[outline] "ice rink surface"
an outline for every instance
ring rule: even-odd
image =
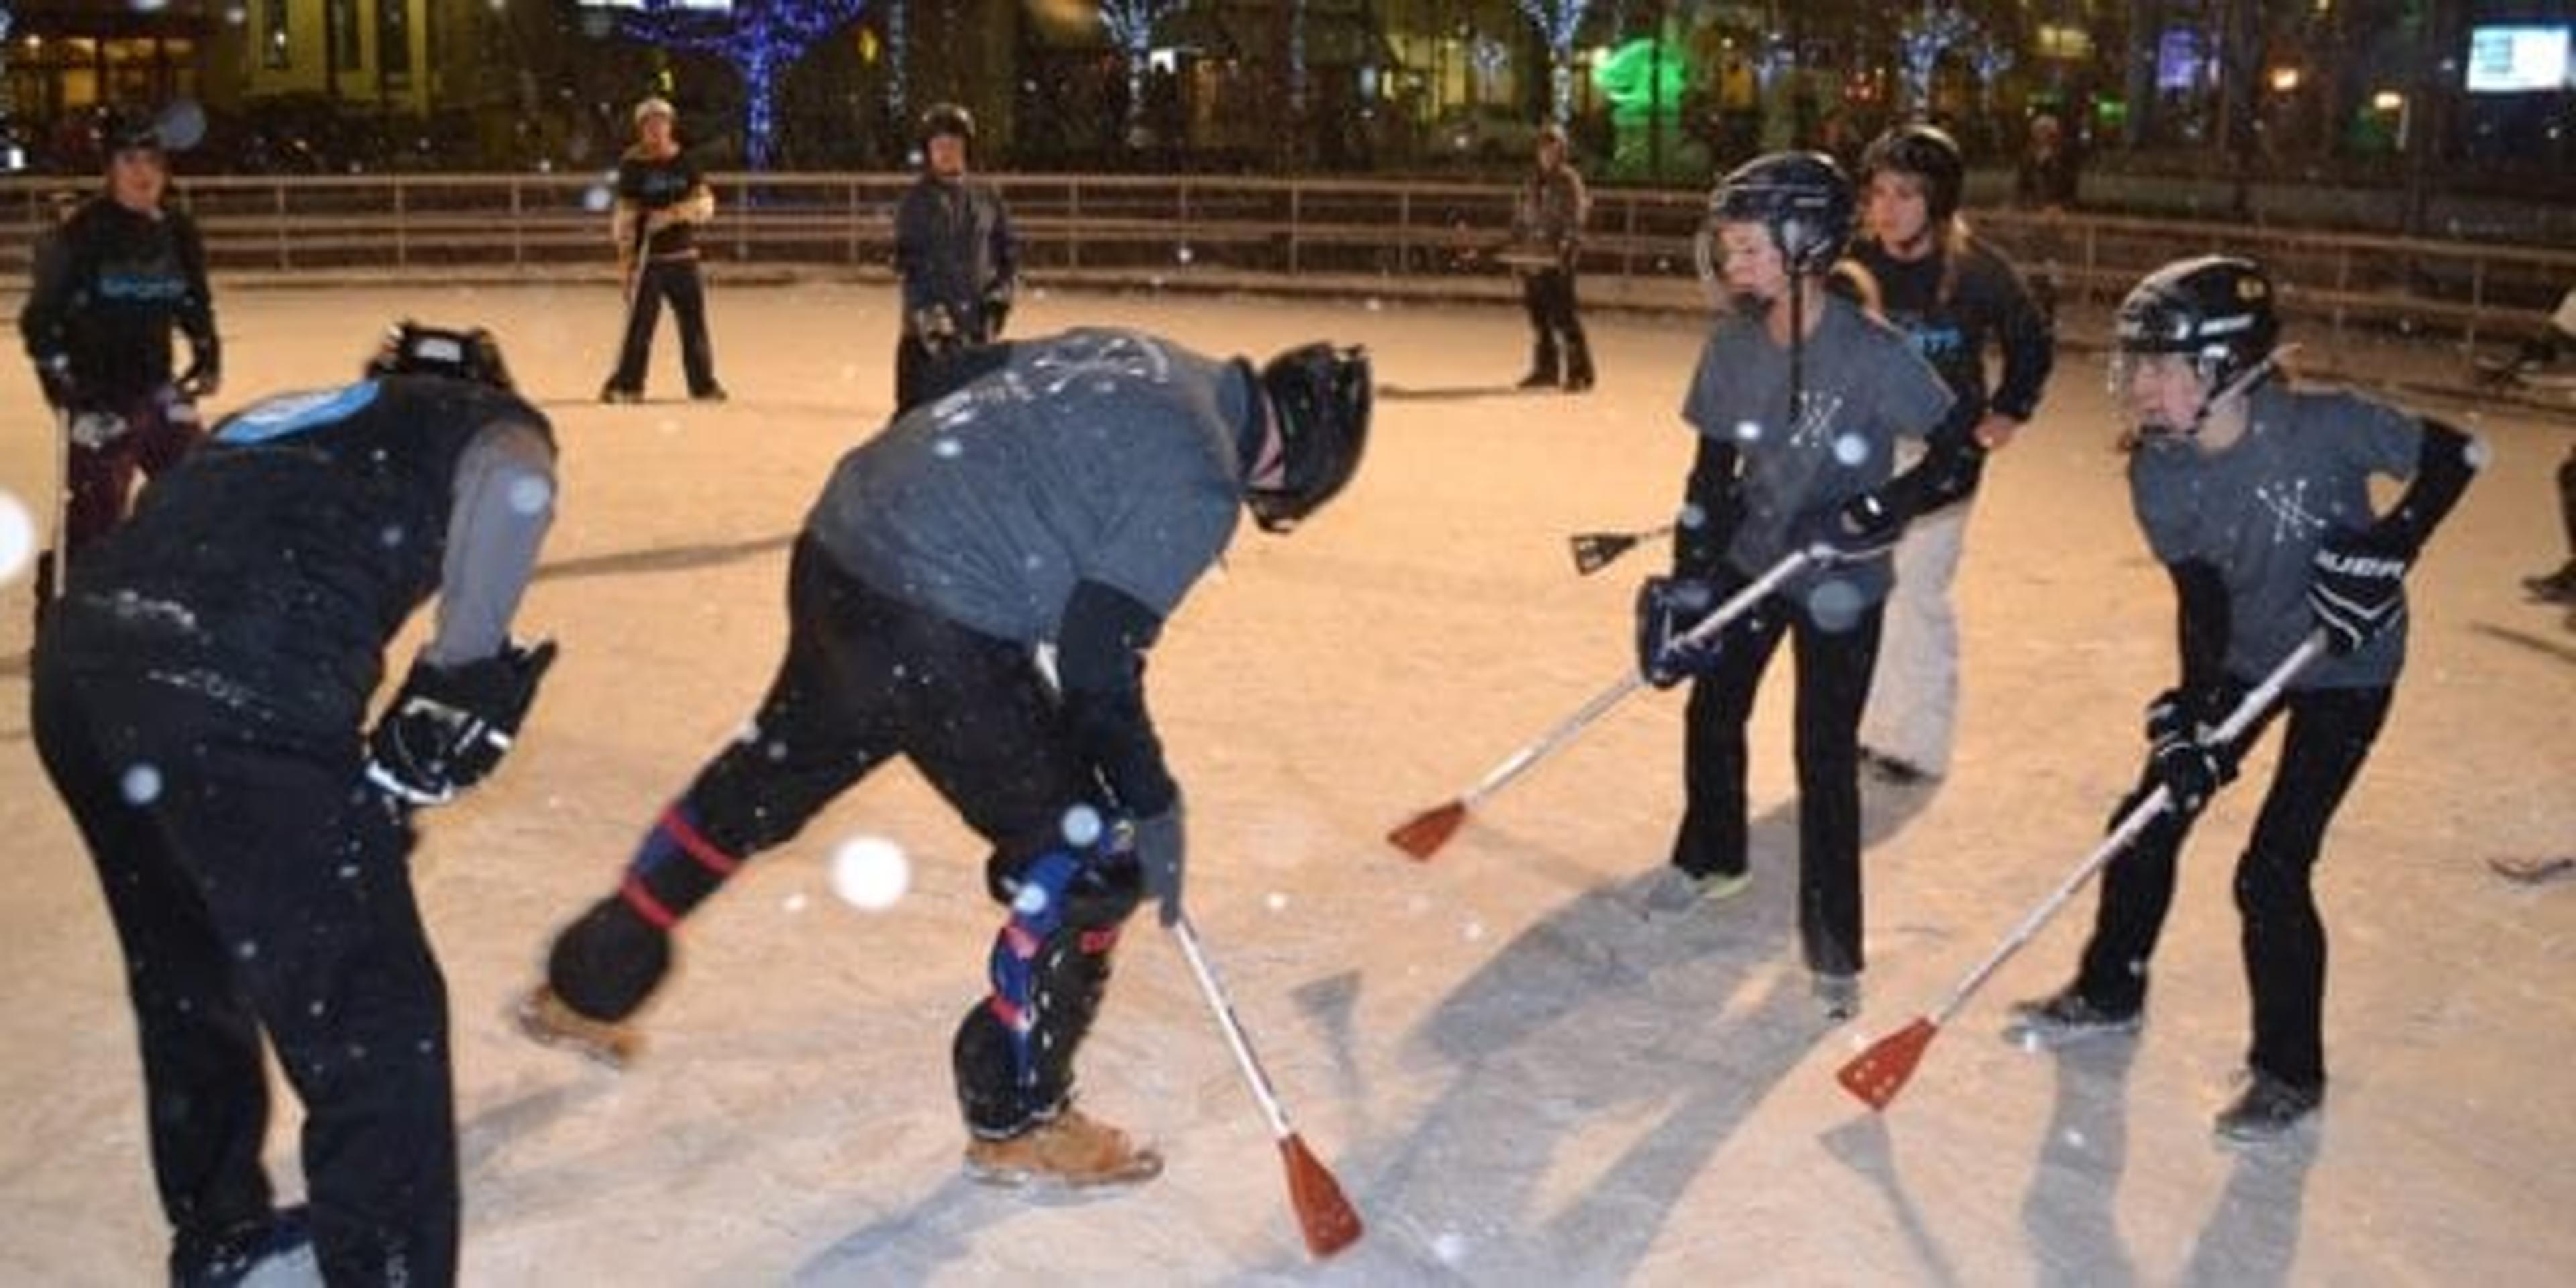
[[[1630,666],[1630,597],[1662,546],[1578,578],[1567,535],[1660,524],[1678,500],[1690,442],[1675,413],[1703,323],[1683,316],[1593,316],[1603,384],[1584,398],[1509,393],[1527,350],[1516,309],[1041,292],[1013,321],[1023,334],[1083,323],[1137,324],[1204,351],[1261,354],[1317,337],[1370,345],[1384,386],[1370,462],[1350,493],[1293,537],[1243,533],[1155,650],[1150,697],[1191,806],[1193,914],[1297,1125],[1370,1222],[1366,1240],[1320,1267],[1301,1250],[1276,1151],[1175,949],[1140,916],[1082,1068],[1085,1107],[1160,1142],[1169,1170],[1142,1191],[1075,1203],[983,1189],[962,1179],[947,1050],[998,921],[981,888],[982,848],[905,767],[880,774],[749,869],[686,926],[680,970],[645,1017],[650,1051],[624,1075],[522,1041],[503,1017],[554,928],[611,887],[640,829],[749,713],[781,645],[784,548],[834,457],[884,418],[896,308],[886,285],[718,287],[711,308],[726,406],[683,403],[667,328],[646,406],[597,405],[619,322],[606,286],[232,291],[219,298],[231,382],[211,407],[345,379],[387,320],[490,324],[563,441],[563,508],[520,624],[564,648],[515,756],[479,794],[426,818],[414,869],[452,992],[470,1284],[1319,1283],[1376,1284],[2566,1284],[2576,1267],[2576,885],[2509,887],[2486,861],[2576,852],[2576,634],[2517,585],[2564,556],[2551,483],[2570,422],[2429,406],[2486,436],[2496,456],[2411,578],[2415,649],[2387,731],[2330,836],[2318,883],[2332,938],[2326,1111],[2287,1143],[2249,1153],[2211,1140],[2248,1024],[2227,878],[2258,793],[2239,786],[2195,834],[2140,1039],[2046,1057],[1997,1041],[2005,1003],[2063,982],[2091,910],[2089,890],[1947,1027],[1884,1115],[1846,1096],[1831,1071],[1928,1008],[2087,852],[2139,758],[2138,711],[2172,671],[2170,591],[2130,521],[2097,354],[2068,352],[2035,425],[1989,468],[1960,582],[1966,685],[1957,772],[1933,789],[1865,788],[1870,971],[1860,1020],[1828,1028],[1809,999],[1792,932],[1795,824],[1784,652],[1754,718],[1754,889],[1684,921],[1645,921],[1636,898],[1665,856],[1679,803],[1680,695],[1644,693],[1476,810],[1428,864],[1390,848],[1386,829],[1458,793]],[[155,1279],[162,1257],[121,968],[92,876],[26,735],[27,577],[0,590],[0,1284],[125,1285]],[[31,377],[0,362],[0,485],[46,521],[52,465]],[[858,837],[889,839],[912,859],[910,894],[882,912],[834,896],[829,856]],[[299,1193],[291,1102],[283,1099],[269,1155],[286,1193]]]

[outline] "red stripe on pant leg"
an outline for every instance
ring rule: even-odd
[[[640,916],[655,927],[667,931],[675,926],[678,918],[668,907],[655,898],[638,877],[629,874],[620,887],[620,898]]]
[[[740,860],[730,856],[695,830],[676,807],[666,809],[660,821],[661,826],[693,860],[720,877],[728,877],[740,867]]]

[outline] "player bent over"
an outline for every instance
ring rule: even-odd
[[[673,929],[750,857],[789,839],[832,800],[893,756],[906,756],[991,846],[986,885],[1009,916],[992,949],[990,994],[970,1007],[954,1038],[954,1079],[970,1138],[967,1167],[982,1180],[1096,1185],[1139,1181],[1158,1173],[1160,1157],[1073,1107],[1073,1059],[1104,995],[1121,925],[1145,894],[1160,900],[1166,925],[1180,914],[1184,811],[1143,698],[1143,660],[1168,615],[1227,546],[1244,507],[1265,530],[1286,530],[1340,491],[1359,465],[1370,417],[1370,369],[1360,352],[1308,344],[1262,366],[1201,356],[1150,334],[1097,328],[972,351],[987,372],[907,413],[838,463],[790,559],[788,650],[748,731],[709,762],[647,832],[616,890],[557,934],[542,987],[520,1007],[526,1030],[618,1064],[636,1050],[629,1020],[668,972]],[[1052,642],[1060,687],[1040,670],[1034,647]]]
[[[421,925],[405,863],[413,842],[410,806],[443,801],[493,769],[525,712],[553,647],[515,648],[507,631],[553,513],[555,451],[548,420],[516,395],[490,336],[403,325],[356,385],[261,400],[215,426],[208,440],[155,482],[132,520],[87,547],[36,637],[32,732],[46,771],[79,826],[118,931],[141,1050],[154,1174],[173,1239],[168,1264],[173,1283],[232,1283],[260,1263],[301,1264],[333,1283],[451,1285],[458,1274],[458,1175],[445,983]],[[277,1211],[261,1156],[270,1110],[263,1039],[303,1103],[302,1157],[310,1211]],[[389,640],[433,591],[440,597],[435,630],[369,735],[366,718]]]

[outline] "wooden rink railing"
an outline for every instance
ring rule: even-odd
[[[995,175],[1022,239],[1025,271],[1039,281],[1515,299],[1514,283],[1480,256],[1508,231],[1515,189],[1495,183],[1171,175]],[[2256,257],[2276,276],[2284,311],[2342,341],[2347,328],[2479,346],[2533,333],[2576,280],[2576,250],[2312,231],[2220,221],[1971,209],[1973,224],[2030,272],[2049,272],[2067,304],[2108,304],[2148,269],[2182,255],[2219,251]],[[445,281],[464,277],[605,279],[614,273],[605,179],[597,174],[401,175],[183,178],[181,187],[204,232],[214,274],[236,283],[317,280]],[[719,215],[702,240],[717,275],[886,275],[892,248],[892,211],[911,174],[716,174]],[[1627,308],[1703,308],[1692,243],[1705,211],[1705,192],[1598,187],[1581,261],[1587,302]],[[33,239],[52,217],[50,195],[91,181],[14,177],[0,180],[0,275],[23,284]]]

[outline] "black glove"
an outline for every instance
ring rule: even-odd
[[[2403,581],[2413,555],[2391,543],[2374,541],[2368,534],[2330,534],[2314,555],[2306,599],[2319,625],[2327,632],[2329,649],[2337,655],[2353,652],[2402,620],[2406,612]]]
[[[2170,688],[2159,694],[2145,710],[2144,734],[2151,747],[2177,737],[2205,740],[2230,716],[2246,694],[2245,687],[2231,678],[2223,678],[2212,686]]]
[[[1884,553],[1895,545],[1905,529],[1905,520],[1878,492],[1863,493],[1812,519],[1802,537],[1806,547],[1823,546],[1837,560],[1848,561],[1868,558]]]
[[[1016,284],[1006,280],[996,283],[986,290],[981,300],[982,330],[980,342],[990,343],[1000,338],[1015,301]]]
[[[913,334],[920,344],[934,357],[943,356],[961,346],[962,340],[954,315],[944,304],[926,305],[914,313],[912,321]]]
[[[1724,637],[1734,628],[1732,624],[1699,643],[1682,643],[1683,637],[1723,601],[1719,583],[1702,579],[1649,576],[1641,583],[1635,602],[1638,659],[1641,678],[1658,689],[1670,688],[1686,678],[1714,673],[1722,656]]]
[[[1147,893],[1159,902],[1159,922],[1165,928],[1175,925],[1182,915],[1182,898],[1186,859],[1186,841],[1182,804],[1176,799],[1171,808],[1161,814],[1134,821],[1132,843]]]
[[[2173,806],[2186,816],[2197,814],[2219,787],[2233,780],[2235,767],[2230,757],[2192,737],[2175,737],[2157,743],[2153,749],[2150,772],[2154,779],[2168,790]]]
[[[513,644],[489,659],[448,669],[417,660],[369,737],[368,780],[393,796],[413,806],[440,805],[487,776],[510,748],[542,677],[556,656],[556,645],[549,639],[526,649]]]
[[[66,354],[54,354],[38,360],[35,365],[36,374],[44,397],[48,404],[58,409],[69,409],[76,405],[79,389]]]

